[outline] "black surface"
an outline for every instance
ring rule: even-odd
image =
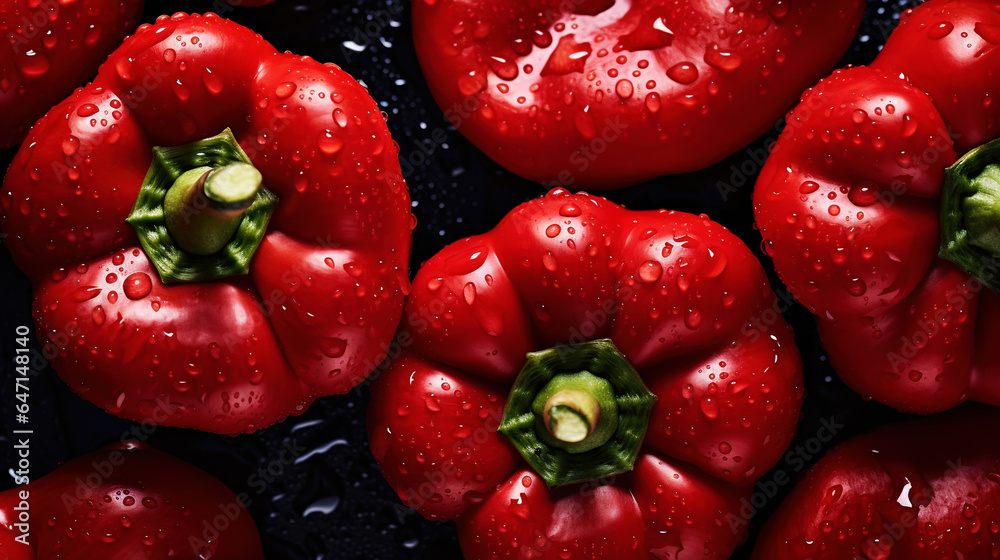
[[[366,443],[364,424],[367,390],[319,400],[305,414],[251,435],[225,437],[188,430],[157,428],[147,441],[208,471],[237,492],[247,492],[254,498],[250,509],[261,532],[268,559],[461,559],[453,524],[432,523],[402,508],[378,470]],[[543,193],[545,189],[503,171],[449,126],[432,100],[416,62],[409,25],[409,3],[360,0],[283,0],[266,8],[224,10],[223,15],[251,27],[279,48],[337,63],[366,84],[389,117],[388,123],[399,146],[417,220],[411,270],[450,242],[491,229],[514,205]],[[844,386],[828,366],[809,313],[793,304],[784,315],[794,325],[805,368],[807,392],[796,445],[802,447],[760,480],[771,481],[779,470],[794,477],[826,450],[847,437],[903,416],[881,405],[864,401]],[[35,431],[31,468],[35,478],[67,460],[121,438],[136,426],[110,415],[72,394],[49,368],[31,381],[32,427]],[[664,178],[607,195],[633,209],[667,208],[707,214],[740,235],[770,269],[770,263],[759,251],[760,236],[753,227],[750,198],[755,177],[723,197],[717,183],[729,183],[734,167],[754,167],[752,152],[743,151],[705,172]],[[13,464],[10,434],[14,403],[11,359],[16,325],[30,325],[30,284],[13,265],[6,249],[0,249],[0,383],[0,453],[7,467]],[[843,62],[863,65],[872,60],[902,11],[919,1],[870,1],[866,21]],[[286,467],[261,491],[256,472],[276,462],[287,440],[309,449],[307,459]],[[148,0],[144,21],[151,21],[162,12],[217,10],[221,2]],[[750,540],[732,558],[748,559],[754,534],[791,485],[769,499],[750,524]],[[820,445],[816,437],[823,420],[833,418],[843,426],[834,441]],[[778,136],[773,130],[748,149],[760,151]],[[12,476],[3,476],[0,490],[14,486]],[[14,152],[0,153],[0,164],[5,168]],[[779,294],[788,294],[772,273],[772,281]],[[767,484],[760,484],[760,497],[769,494]],[[304,514],[313,507],[330,511]]]

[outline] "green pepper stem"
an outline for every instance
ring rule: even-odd
[[[167,228],[181,249],[197,255],[211,255],[222,249],[234,236],[244,213],[253,202],[262,184],[262,175],[250,164],[238,162],[228,164],[218,168],[200,167],[185,172],[179,176],[168,191],[164,200],[164,215]]]
[[[544,405],[544,422],[550,433],[558,440],[568,443],[575,443],[583,441],[595,431],[600,415],[601,409],[600,404],[596,398],[588,392],[580,390],[566,389],[551,396]]]
[[[498,432],[503,434],[550,487],[554,487],[630,471],[639,453],[656,398],[644,385],[638,373],[610,340],[597,340],[576,345],[556,347],[528,354],[524,365],[510,392]]]
[[[944,191],[942,195],[940,256],[953,262],[994,290],[1000,293],[1000,279],[997,274],[1000,257],[1000,164],[1000,141],[995,140],[972,150],[946,170]]]
[[[971,180],[971,186],[975,193],[965,198],[962,205],[965,215],[965,221],[969,236],[969,242],[976,246],[988,251],[993,255],[1000,255],[1000,204],[1000,167],[996,164],[990,164],[977,176]]]

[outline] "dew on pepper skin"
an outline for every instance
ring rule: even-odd
[[[700,401],[700,410],[707,419],[714,420],[718,418],[719,414],[719,406],[717,400],[710,396],[704,396]]]
[[[86,286],[77,289],[72,292],[70,296],[71,300],[75,302],[82,302],[87,301],[96,297],[100,294],[102,290],[94,286]]]
[[[339,152],[343,148],[344,144],[343,140],[340,137],[329,130],[324,130],[320,135],[318,141],[318,146],[323,153],[327,155],[333,155]]]
[[[904,114],[903,118],[902,129],[902,137],[907,138],[912,137],[916,132],[918,128],[918,122],[912,115],[908,114]]]
[[[694,330],[698,329],[702,323],[702,317],[701,312],[697,310],[691,309],[686,312],[684,319],[685,326],[689,329]]]
[[[208,91],[214,95],[218,95],[224,89],[224,83],[221,77],[213,73],[211,69],[207,68],[204,68],[202,74],[202,81]]]
[[[631,81],[627,79],[622,79],[617,82],[615,90],[618,96],[623,99],[627,99],[632,97],[634,91],[634,87]]]
[[[85,103],[79,107],[77,111],[77,115],[84,118],[89,117],[97,113],[99,110],[97,106],[91,103]]]
[[[872,184],[865,184],[863,183],[851,188],[848,194],[848,198],[852,204],[861,207],[869,206],[877,202],[878,198],[876,190],[878,188]]]
[[[581,72],[585,69],[586,62],[592,51],[591,43],[577,43],[574,34],[568,34],[561,37],[557,45],[548,59],[541,72],[541,76],[556,75],[564,75],[572,73]]]
[[[658,282],[662,276],[663,270],[662,265],[656,261],[646,261],[640,265],[638,273],[640,278],[643,282],[650,283]]]
[[[553,272],[557,271],[558,264],[556,259],[551,252],[546,252],[542,257],[542,263],[546,270]]]
[[[661,102],[659,94],[656,92],[650,92],[645,99],[645,103],[648,110],[652,113],[656,113],[660,110],[661,106]]]
[[[519,72],[517,64],[505,58],[497,56],[492,56],[490,59],[489,65],[496,75],[505,80],[513,80],[518,77]]]
[[[138,300],[148,295],[152,289],[152,283],[150,277],[145,272],[138,272],[130,275],[125,279],[123,289],[126,297],[132,300]]]
[[[346,351],[347,341],[343,339],[335,337],[330,337],[323,340],[320,345],[324,355],[331,358],[338,358],[344,355]]]
[[[798,191],[802,194],[811,194],[819,189],[819,184],[813,181],[804,181],[800,186]]]
[[[106,319],[106,315],[104,310],[101,305],[97,305],[92,311],[92,318],[95,325],[101,326],[105,323]]]
[[[285,99],[289,97],[297,90],[297,86],[293,83],[289,82],[285,82],[276,87],[275,96],[280,99]]]
[[[739,68],[742,63],[742,57],[738,54],[733,52],[725,51],[716,43],[712,43],[708,47],[705,54],[705,62],[714,67],[724,71],[733,71]]]
[[[80,147],[80,140],[75,136],[71,135],[63,140],[62,144],[62,148],[63,154],[67,156],[71,156],[75,155],[78,151]]]
[[[690,62],[681,62],[670,67],[666,73],[669,78],[678,83],[686,85],[694,82],[699,78],[699,73],[696,65]]]

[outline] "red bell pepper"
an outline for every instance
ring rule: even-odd
[[[15,145],[21,141],[32,124],[56,103],[92,77],[106,57],[136,25],[143,8],[143,0],[92,0],[85,2],[68,2],[57,0],[1,0],[0,5],[0,29],[9,46],[0,52],[0,149]]]
[[[994,373],[1000,350],[992,341],[1000,331],[996,239],[997,214],[989,164],[1000,161],[997,144],[980,145],[999,136],[1000,103],[994,103],[1000,78],[995,69],[1000,63],[1000,16],[993,2],[981,0],[933,0],[906,13],[873,65],[839,71],[804,95],[761,173],[754,195],[755,209],[765,248],[790,291],[818,317],[819,330],[834,367],[847,384],[864,395],[905,411],[928,413],[947,409],[967,399],[1000,405],[1000,377]],[[956,150],[967,155],[955,166]]]
[[[776,463],[794,434],[802,397],[801,367],[790,329],[773,309],[776,302],[760,264],[740,240],[706,217],[666,211],[632,212],[598,197],[556,189],[513,210],[494,230],[449,245],[418,271],[398,342],[407,348],[376,377],[368,415],[370,445],[383,473],[405,504],[431,519],[458,519],[460,543],[467,558],[648,558],[651,551],[669,557],[682,549],[707,558],[727,558],[742,537],[728,522],[755,481]]]
[[[240,498],[215,478],[185,462],[143,444],[130,443],[114,445],[74,459],[36,481],[0,493],[0,555],[7,560],[53,560],[65,558],[76,560],[105,560],[109,559],[154,560],[169,558],[227,560],[263,560],[260,540],[255,523],[245,508],[250,499],[242,494]]]
[[[1000,549],[1000,439],[988,435],[1000,420],[1000,411],[979,406],[881,428],[840,445],[810,469],[766,525],[756,545],[753,558],[759,560],[938,560],[946,558],[974,560],[996,558]]]
[[[751,0],[735,2],[572,0],[522,1],[423,0],[413,3],[414,40],[419,60],[434,97],[450,122],[491,158],[514,173],[538,182],[602,190],[630,185],[664,174],[694,171],[716,163],[773,127],[799,94],[835,64],[854,37],[864,13],[864,0]]]
[[[251,30],[216,16],[178,14],[144,26],[109,58],[96,80],[53,109],[34,129],[10,168],[2,195],[3,224],[15,262],[34,280],[36,321],[57,373],[85,398],[120,416],[141,421],[157,409],[168,413],[162,424],[229,433],[252,431],[303,411],[317,396],[347,392],[382,360],[401,313],[407,276],[412,214],[394,143],[379,109],[363,87],[336,66],[289,54],[281,54]]]

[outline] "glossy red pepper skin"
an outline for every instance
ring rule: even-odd
[[[754,550],[754,560],[837,560],[854,559],[903,560],[937,560],[943,558],[994,559],[1000,547],[1000,440],[989,435],[1000,420],[1000,412],[986,407],[972,406],[930,418],[913,420],[878,429],[840,445],[809,470],[766,525]]]
[[[279,52],[252,31],[218,17],[179,14],[143,27],[110,57],[94,83],[78,91],[37,124],[9,170],[1,198],[7,243],[18,265],[32,278],[35,290],[34,313],[56,370],[76,392],[110,412],[139,421],[159,410],[168,413],[162,424],[226,433],[254,431],[302,411],[318,396],[347,392],[381,362],[402,310],[410,243],[410,204],[392,141],[380,110],[363,87],[338,67]],[[163,285],[126,221],[151,159],[152,145],[172,146],[215,135],[229,126],[279,201],[248,274],[209,282]]]
[[[63,2],[56,0],[5,0],[0,3],[0,29],[8,45],[0,53],[0,149],[14,146],[24,138],[29,128],[56,103],[92,77],[106,57],[137,24],[143,8],[143,0],[98,0],[83,2]]]
[[[780,316],[770,314],[775,300],[760,264],[740,240],[706,217],[666,211],[631,212],[604,199],[557,189],[513,210],[494,230],[450,245],[428,261],[418,273],[404,315],[401,339],[408,347],[375,378],[368,416],[370,444],[386,478],[405,503],[430,519],[457,519],[463,552],[469,559],[518,557],[547,558],[647,558],[652,549],[697,551],[700,558],[726,559],[742,538],[742,529],[732,530],[728,517],[757,478],[775,464],[794,433],[802,396],[800,363],[791,332]],[[633,472],[549,490],[543,479],[527,467],[514,447],[496,431],[512,384],[529,352],[560,344],[610,337],[659,399],[653,409],[643,447]]]
[[[183,461],[145,445],[135,444],[118,444],[77,458],[26,486],[20,486],[0,493],[0,553],[8,560],[52,560],[70,558],[77,560],[153,560],[162,558],[232,560],[264,560],[256,524],[238,497],[215,478]],[[14,539],[24,532],[12,525],[19,522],[23,491],[27,491],[30,520],[29,547]]]
[[[819,329],[836,371],[851,387],[869,397],[904,411],[927,413],[944,410],[968,399],[1000,405],[1000,378],[993,373],[1000,351],[992,341],[999,330],[1000,297],[948,261],[938,258],[940,197],[946,168],[964,151],[998,135],[998,106],[991,102],[999,83],[993,70],[1000,61],[990,30],[1000,26],[1000,15],[991,2],[972,0],[933,0],[907,13],[872,66],[839,70],[803,96],[801,104],[790,113],[787,127],[762,171],[754,195],[756,218],[775,267],[794,296],[818,316]]]
[[[865,9],[863,0],[756,0],[735,3],[656,0],[632,3],[603,0],[529,2],[525,1],[431,0],[413,2],[414,40],[420,63],[434,96],[448,119],[481,150],[508,170],[532,180],[567,187],[600,190],[631,185],[660,175],[696,171],[719,161],[774,127],[803,89],[811,85],[836,63],[855,35]]]

